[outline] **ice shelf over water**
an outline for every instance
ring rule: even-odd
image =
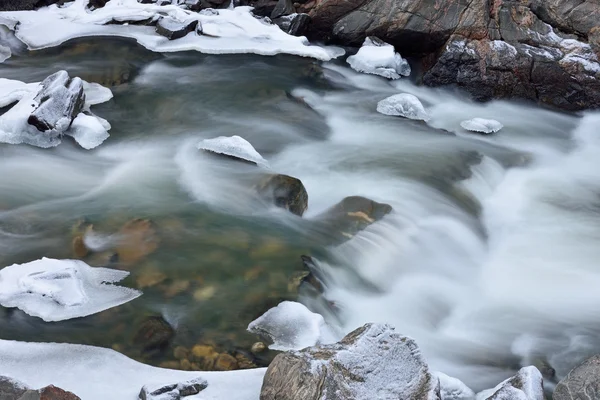
[[[237,158],[251,162],[261,166],[268,166],[268,162],[261,156],[249,142],[240,136],[235,135],[230,137],[223,136],[215,138],[202,140],[198,145],[198,149],[229,156]]]

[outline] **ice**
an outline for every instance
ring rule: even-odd
[[[278,26],[265,24],[253,17],[250,6],[219,10],[217,15],[191,12],[174,5],[158,6],[154,4],[143,4],[133,0],[112,0],[103,7],[92,12],[86,10],[87,0],[76,0],[61,7],[54,5],[34,11],[4,12],[0,13],[0,19],[8,20],[8,24],[20,23],[15,29],[17,37],[33,50],[55,46],[77,37],[104,36],[116,36],[132,38],[147,49],[158,52],[170,52],[194,50],[209,54],[238,53],[253,53],[261,55],[273,55],[282,53],[315,58],[321,60],[329,60],[344,53],[338,47],[311,46],[305,37],[295,37],[283,32]],[[138,21],[156,18],[160,13],[181,21],[198,20],[202,27],[203,35],[194,32],[175,40],[169,40],[155,32],[155,28],[150,26],[106,24],[111,21]]]
[[[333,337],[322,316],[312,312],[302,304],[296,302],[284,301],[277,306],[269,310],[259,318],[249,324],[248,329],[250,332],[271,338],[273,344],[269,346],[270,349],[286,351],[289,350],[298,350],[315,345],[319,343],[326,343],[334,340]]]
[[[94,268],[78,260],[62,260],[43,258],[42,259],[23,264],[14,264],[0,270],[0,305],[10,308],[16,307],[33,316],[39,317],[48,322],[53,321],[58,321],[87,316],[122,304],[134,299],[141,295],[139,291],[110,284],[121,280],[128,276],[129,272],[102,268]]]
[[[223,136],[215,138],[202,140],[198,145],[198,149],[226,155],[252,162],[262,166],[268,166],[268,162],[259,154],[249,142],[240,136],[235,135],[230,137]]]
[[[19,380],[31,387],[42,387],[52,384],[74,393],[84,400],[136,400],[142,387],[159,383],[174,383],[183,382],[202,377],[208,382],[208,387],[195,396],[190,396],[189,399],[216,400],[258,400],[265,369],[257,369],[222,372],[198,372],[171,370],[153,367],[136,362],[113,350],[83,345],[47,343],[30,343],[0,340],[0,375],[6,375]]]
[[[81,113],[74,119],[72,126],[66,133],[67,135],[72,137],[80,146],[87,150],[93,149],[101,144],[109,137],[108,130],[105,127],[101,122],[99,118]]]
[[[83,80],[83,86],[85,94],[85,109],[89,109],[90,106],[99,104],[107,102],[113,98],[113,94],[111,90],[97,83],[90,83]]]
[[[539,370],[533,366],[520,368],[516,375],[504,381],[492,389],[485,390],[477,394],[476,400],[486,400],[493,396],[493,400],[544,400],[543,379]]]
[[[0,78],[0,107],[5,107],[20,100],[24,96],[29,93],[36,92],[39,90],[39,83],[29,83],[29,84],[16,80],[4,79],[6,78]]]
[[[427,112],[418,98],[411,94],[403,93],[401,94],[394,95],[380,101],[377,105],[377,111],[382,114],[394,116],[401,116],[410,119],[427,121],[431,118],[428,112]]]
[[[461,127],[469,131],[483,133],[488,134],[497,132],[503,128],[503,125],[499,122],[493,119],[473,118],[474,119],[466,120],[461,122]]]
[[[443,373],[439,372],[432,372],[432,375],[438,379],[440,383],[440,388],[441,400],[471,400],[475,399],[475,393],[461,381],[459,379],[451,377]]]
[[[354,70],[365,73],[378,75],[390,79],[398,79],[404,76],[409,76],[412,71],[407,61],[400,56],[400,54],[396,53],[393,46],[384,42],[377,38],[373,37],[367,37],[356,55],[348,57],[347,61]]]

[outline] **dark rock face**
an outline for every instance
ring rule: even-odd
[[[308,31],[310,24],[311,20],[309,14],[299,14],[296,13],[278,18],[273,21],[284,31],[291,35],[298,36],[304,36]]]
[[[415,342],[411,339],[397,333],[388,325],[367,324],[349,334],[337,344],[318,346],[304,349],[300,351],[279,354],[270,365],[264,378],[260,400],[348,400],[371,399],[390,400],[394,399],[429,400],[440,399],[439,381],[430,374]]]
[[[308,206],[308,194],[302,182],[298,179],[287,175],[278,174],[276,175],[271,175],[266,178],[258,185],[257,190],[260,196],[266,200],[272,202],[278,207],[283,208],[301,217]]]
[[[269,18],[273,19],[295,13],[295,10],[293,6],[292,0],[278,0],[278,1],[271,14]]]
[[[82,111],[85,99],[82,80],[76,77],[71,79],[66,71],[62,70],[55,73],[46,78],[41,84],[42,88],[33,100],[38,104],[31,114],[28,119],[28,123],[34,126],[41,132],[52,130],[59,132],[64,132],[69,128],[74,118]]]
[[[588,359],[582,364],[570,371],[568,375],[557,385],[553,394],[553,400],[583,400],[600,398],[600,355],[596,355]]]
[[[178,400],[184,397],[195,395],[199,393],[207,387],[208,385],[207,381],[201,378],[197,378],[184,382],[171,384],[159,387],[155,387],[151,385],[147,385],[142,388],[138,399],[145,400],[163,400],[167,399],[172,400]]]
[[[93,10],[104,7],[109,0],[89,0],[88,4],[88,8],[92,10]]]
[[[163,17],[158,20],[156,27],[156,32],[161,35],[166,37],[170,40],[173,40],[181,38],[185,36],[189,33],[194,31],[198,26],[198,20],[193,20],[185,22],[181,22],[174,19],[170,17]]]
[[[29,388],[24,384],[8,377],[0,376],[0,400],[12,400],[19,399]]]
[[[61,0],[0,0],[0,11],[22,11],[33,10],[42,7],[48,6],[52,4],[61,4],[64,2]]]

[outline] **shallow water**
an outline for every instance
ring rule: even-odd
[[[97,149],[86,152],[67,140],[55,149],[0,145],[0,260],[4,266],[44,257],[72,258],[73,227],[83,219],[105,238],[134,218],[150,218],[158,249],[147,256],[111,264],[133,273],[123,284],[143,290],[143,296],[127,304],[87,318],[49,324],[13,309],[0,314],[0,339],[84,343],[116,348],[126,354],[157,365],[174,359],[174,347],[206,343],[222,351],[247,351],[258,338],[244,331],[248,323],[281,300],[299,298],[288,281],[303,268],[300,255],[315,255],[326,279],[323,298],[300,294],[300,300],[325,316],[341,335],[366,322],[387,322],[416,339],[432,368],[462,379],[476,390],[491,387],[523,365],[548,363],[561,378],[575,362],[600,350],[596,312],[600,304],[597,239],[600,184],[597,168],[599,117],[566,115],[519,103],[495,102],[483,105],[471,102],[458,93],[417,87],[407,80],[395,82],[355,73],[339,62],[320,64],[308,59],[287,56],[263,57],[249,55],[215,56],[188,53],[157,56],[119,39],[78,40],[60,48],[15,56],[0,65],[0,76],[29,82],[40,80],[59,68],[111,87],[115,99],[91,109],[112,124],[111,137]],[[270,163],[272,171],[301,178],[309,195],[309,207],[303,219],[264,203],[251,190],[262,172],[258,168],[201,154],[194,147],[200,139],[235,134],[245,137]],[[334,234],[322,231],[316,217],[346,196],[359,195],[393,206],[393,212],[341,246],[333,246]],[[376,114],[377,101],[402,91],[417,95],[433,115],[428,124]],[[175,338],[165,350],[143,354],[133,337],[147,315],[161,315],[176,328]],[[458,124],[473,117],[496,118],[506,127],[489,138],[464,132]],[[101,253],[83,259],[93,265],[106,264],[108,255]],[[256,365],[265,365],[272,353],[255,358]],[[302,97],[311,108],[289,97],[289,93]]]

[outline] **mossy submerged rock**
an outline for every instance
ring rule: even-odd
[[[257,191],[261,197],[268,201],[272,202],[278,207],[283,208],[298,216],[302,216],[308,207],[308,194],[302,182],[298,179],[287,175],[279,174],[270,175],[263,179],[257,186]]]
[[[168,346],[168,345],[175,335],[174,329],[161,316],[152,316],[145,319],[140,326],[133,338],[133,344],[146,352],[158,350],[159,351]]]

